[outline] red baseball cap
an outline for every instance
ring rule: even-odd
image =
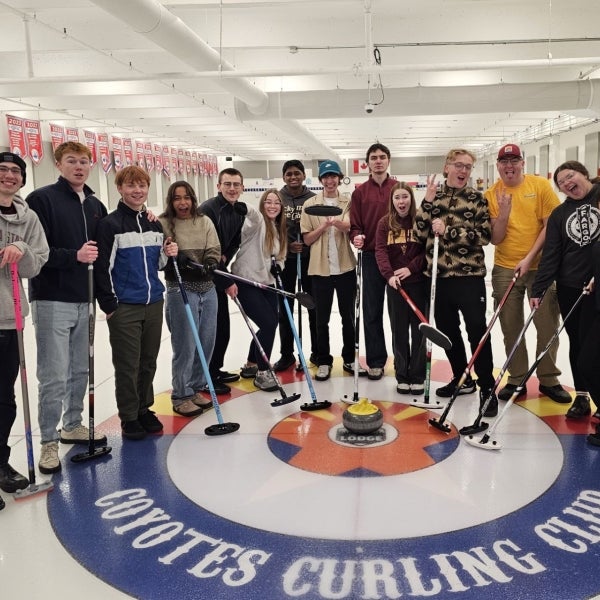
[[[497,158],[499,160],[507,157],[511,157],[522,158],[522,154],[520,148],[515,144],[506,144],[500,148]]]

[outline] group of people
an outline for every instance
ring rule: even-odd
[[[390,149],[378,142],[365,153],[371,176],[349,196],[339,192],[344,175],[337,161],[322,161],[318,176],[323,189],[316,195],[305,186],[305,166],[297,159],[283,164],[284,188],[265,190],[256,209],[242,202],[243,174],[231,167],[219,172],[216,196],[199,205],[193,186],[178,180],[168,188],[164,212],[157,216],[146,208],[151,177],[137,165],[121,169],[114,180],[121,200],[110,215],[86,183],[92,166],[90,150],[83,144],[66,141],[54,151],[59,181],[32,191],[24,202],[18,194],[26,179],[26,163],[16,154],[0,152],[0,350],[5,358],[0,369],[0,489],[10,493],[28,486],[28,479],[10,467],[8,437],[16,415],[15,392],[19,355],[10,266],[17,264],[19,278],[27,278],[37,346],[38,415],[41,438],[40,472],[50,474],[61,470],[57,444],[88,444],[91,431],[81,422],[88,375],[88,315],[90,292],[106,316],[115,374],[116,399],[123,437],[137,441],[164,428],[151,407],[164,312],[172,343],[172,404],[174,413],[192,418],[213,406],[207,393],[229,394],[228,384],[243,376],[264,392],[279,389],[273,373],[295,367],[293,324],[270,287],[281,286],[293,295],[298,285],[314,299],[316,309],[309,311],[310,361],[316,368],[315,380],[326,381],[331,375],[333,360],[329,326],[335,291],[342,327],[341,352],[344,372],[355,373],[356,255],[361,254],[366,369],[359,365],[358,375],[381,380],[388,359],[383,320],[387,295],[397,393],[423,395],[426,369],[426,342],[418,327],[420,321],[399,292],[402,287],[423,314],[429,311],[434,254],[438,255],[434,309],[436,327],[453,342],[447,353],[453,380],[435,391],[441,397],[472,393],[479,387],[480,407],[487,399],[486,417],[498,414],[498,399],[510,400],[528,371],[529,359],[524,339],[513,349],[524,324],[524,300],[527,295],[537,333],[536,357],[551,341],[563,317],[570,344],[569,358],[576,389],[574,400],[559,382],[556,339],[537,366],[540,392],[557,403],[571,403],[566,418],[579,419],[590,416],[593,401],[600,419],[600,379],[595,371],[599,352],[600,295],[594,293],[593,277],[600,273],[600,185],[578,161],[564,162],[554,173],[554,183],[568,198],[561,204],[546,178],[524,173],[524,158],[517,144],[503,145],[497,156],[498,181],[483,194],[469,185],[476,157],[467,149],[451,149],[443,165],[444,183],[428,176],[425,197],[418,207],[412,187],[389,176]],[[499,314],[506,352],[515,351],[508,368],[508,381],[495,397],[491,344],[487,332],[484,245],[495,244],[492,286],[496,307],[513,281],[513,288]],[[239,373],[223,370],[230,335],[229,299],[234,300],[258,329]],[[461,316],[473,357],[476,380],[470,376],[456,389],[468,364],[461,328]],[[188,316],[190,308],[209,370],[203,370]],[[306,208],[316,205],[337,207],[336,216],[318,216]],[[280,337],[280,357],[271,363],[277,329]],[[591,445],[600,446],[600,427],[587,437]],[[94,431],[95,443],[106,444],[106,437]]]

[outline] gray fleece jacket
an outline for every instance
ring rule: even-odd
[[[6,214],[0,213],[0,250],[12,244],[24,253],[18,264],[19,278],[31,278],[37,275],[48,259],[49,250],[44,231],[35,212],[31,210],[20,196],[16,195],[13,198],[13,204],[16,210],[16,214]],[[15,329],[14,303],[10,267],[7,263],[0,271],[0,329]],[[20,283],[22,313],[23,317],[28,314],[29,309],[21,281]]]

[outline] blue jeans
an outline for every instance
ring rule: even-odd
[[[81,424],[84,398],[87,391],[89,358],[88,313],[88,304],[38,300],[32,302],[32,318],[35,329],[37,346],[38,418],[42,443],[57,441],[59,437],[57,430],[62,415],[62,428],[69,431]]]
[[[172,393],[171,397],[174,407],[184,400],[192,397],[205,386],[207,382],[198,353],[192,330],[186,312],[185,306],[178,288],[169,287],[166,296],[166,322],[171,334],[171,342],[173,354],[172,361]],[[187,291],[188,300],[195,325],[207,363],[211,360],[216,334],[217,308],[218,304],[216,291],[214,287],[203,293]]]

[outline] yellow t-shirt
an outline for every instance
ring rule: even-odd
[[[525,174],[524,181],[517,187],[507,187],[500,178],[486,191],[484,195],[488,203],[490,219],[496,219],[499,213],[496,192],[502,190],[512,195],[511,211],[508,219],[506,235],[503,241],[495,247],[494,264],[507,268],[513,269],[527,254],[535,242],[544,225],[544,221],[560,202],[549,181],[540,176]],[[531,264],[531,269],[537,269],[540,260],[541,252]]]

